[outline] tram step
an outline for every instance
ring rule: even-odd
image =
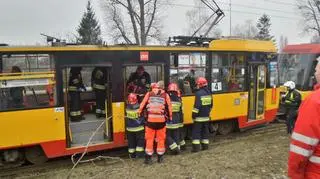
[[[91,136],[94,131],[86,131],[88,132],[77,133],[73,133],[72,136],[72,144],[82,144],[86,145],[88,142]],[[104,130],[100,130],[96,132],[91,141],[91,144],[94,144],[98,142],[104,141],[106,140],[104,136]]]
[[[79,122],[74,122],[70,123],[70,126],[72,133],[79,133],[89,131],[95,131],[101,124],[104,120],[94,120],[88,121],[84,120]],[[104,125],[100,127],[100,129],[104,129],[106,125],[104,123]]]

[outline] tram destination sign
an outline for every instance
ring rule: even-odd
[[[48,85],[49,83],[49,79],[27,79],[23,80],[4,80],[0,81],[0,88],[7,88],[18,87],[35,86]]]

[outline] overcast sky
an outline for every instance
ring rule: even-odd
[[[76,34],[76,29],[85,10],[86,6],[87,0],[0,0],[0,43],[7,43],[11,45],[34,45],[37,43],[44,44],[44,39],[39,33],[43,33],[59,37],[66,37],[67,34]],[[295,0],[231,0],[231,12],[232,26],[239,24],[243,24],[247,20],[252,20],[255,24],[258,18],[264,13],[268,14],[271,18],[272,25],[271,32],[279,41],[281,35],[287,36],[290,43],[306,43],[310,41],[310,35],[301,35],[301,20],[295,6]],[[174,4],[165,10],[166,18],[164,21],[165,31],[169,37],[171,36],[184,34],[187,27],[187,23],[185,19],[185,13],[193,7],[193,0],[174,0]],[[222,31],[222,35],[229,35],[230,21],[229,0],[217,0],[217,2],[226,15],[219,24],[219,27]],[[102,27],[104,37],[108,33],[104,27],[102,10],[99,6],[101,0],[92,0],[93,6],[97,17]]]

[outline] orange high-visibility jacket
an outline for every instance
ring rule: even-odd
[[[318,88],[313,92],[306,98],[302,104],[299,109],[299,114],[295,126],[293,134],[292,132],[289,156],[288,161],[288,176],[293,179],[308,178],[320,178],[320,146],[319,142],[320,138],[320,89]]]
[[[169,96],[164,90],[158,89],[153,89],[152,91],[147,93],[144,98],[140,105],[139,112],[140,114],[146,106],[147,110],[148,116],[148,122],[164,122],[166,121],[165,114],[166,116],[165,110],[166,112],[166,106],[167,106],[169,114],[168,114],[171,121],[172,119],[172,110],[171,101]]]

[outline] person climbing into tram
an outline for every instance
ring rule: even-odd
[[[132,158],[140,158],[144,156],[144,147],[145,143],[144,136],[144,121],[145,121],[144,117],[140,116],[139,115],[138,113],[140,105],[138,102],[137,94],[131,93],[128,96],[127,100],[126,111],[126,125],[128,144],[128,149],[129,157]]]
[[[81,114],[81,102],[80,93],[84,91],[86,91],[86,89],[83,83],[81,73],[82,68],[80,67],[71,67],[70,71],[69,84],[68,89],[70,97],[70,110],[69,108],[70,114],[70,120],[73,121],[79,121],[84,119]]]
[[[210,112],[213,106],[213,103],[212,94],[207,86],[208,84],[207,80],[203,77],[199,77],[196,82],[198,90],[195,94],[195,100],[194,107],[192,111],[193,126],[192,129],[192,152],[198,152],[200,149],[201,146],[203,151],[208,149],[209,139],[209,130]]]
[[[96,108],[95,113],[97,118],[104,117],[106,117],[105,104],[107,96],[107,87],[108,83],[107,78],[107,71],[105,67],[95,67],[93,71],[92,70],[91,82],[92,88],[95,94],[96,100]]]
[[[317,59],[318,63],[315,69],[315,73],[314,73],[317,83],[314,87],[314,91],[308,95],[301,105],[299,109],[298,117],[291,137],[290,148],[288,160],[288,174],[289,178],[294,179],[316,179],[320,178],[320,138],[320,73],[320,64],[319,59]]]
[[[166,140],[167,148],[169,148],[172,154],[179,154],[180,152],[180,145],[181,141],[180,136],[180,131],[181,123],[183,123],[182,105],[182,101],[180,96],[179,95],[180,92],[177,84],[175,83],[171,83],[168,87],[168,94],[169,94],[172,106],[172,120],[167,120],[166,126],[167,130],[166,135]]]
[[[145,135],[146,143],[145,154],[146,152],[145,161],[146,164],[152,164],[152,157],[154,150],[154,140],[156,136],[157,146],[158,163],[161,163],[163,160],[163,156],[165,152],[166,127],[166,120],[172,120],[172,110],[171,101],[169,95],[163,90],[159,88],[159,83],[153,85],[152,90],[146,94],[140,106],[139,110],[139,114],[142,114],[142,112],[145,108],[147,111],[147,118],[145,128]]]
[[[284,83],[284,85],[287,89],[287,93],[285,95],[282,99],[282,101],[286,109],[287,119],[286,121],[287,125],[287,133],[290,134],[292,133],[297,116],[298,109],[301,103],[301,95],[298,90],[295,89],[295,83],[292,81],[288,81]]]
[[[134,93],[138,94],[138,101],[141,102],[143,98],[143,97],[150,89],[151,79],[149,73],[147,73],[142,65],[139,65],[134,73],[131,74],[128,81],[127,82],[127,87],[128,93]]]
[[[27,92],[26,91],[24,87],[11,87],[9,93],[10,91],[10,99],[9,106],[12,108],[22,108],[24,105],[24,99],[23,94]],[[17,66],[13,66],[11,72],[12,73],[20,73],[22,72],[20,68]]]

